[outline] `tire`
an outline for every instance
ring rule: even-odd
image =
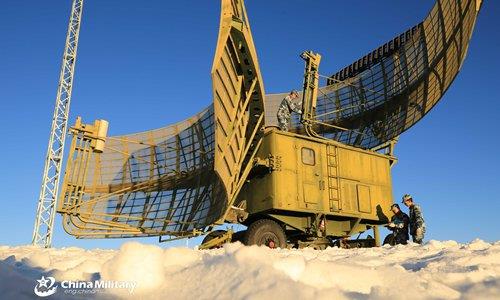
[[[235,242],[239,242],[244,243],[244,238],[246,234],[246,230],[244,230],[242,231],[236,232],[233,234],[231,242],[233,243]]]
[[[383,242],[383,245],[390,244],[388,245],[394,246],[396,244],[395,241],[395,237],[393,233],[391,233],[387,235]]]
[[[219,237],[226,233],[226,231],[224,230],[216,230],[207,234],[203,240],[201,244],[203,244],[210,241],[215,238]],[[219,245],[219,246],[211,248],[211,249],[215,248],[219,248],[223,245]]]
[[[244,237],[244,245],[264,245],[270,248],[286,248],[286,236],[284,231],[282,227],[276,222],[272,220],[268,219],[261,219],[252,223],[248,228],[246,233]]]

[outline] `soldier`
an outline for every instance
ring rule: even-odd
[[[425,223],[423,217],[422,211],[419,205],[414,204],[413,200],[411,195],[405,194],[402,199],[402,201],[409,209],[410,229],[410,233],[415,243],[422,244],[424,236],[426,229]]]
[[[409,239],[408,228],[410,221],[409,216],[401,210],[398,204],[394,204],[391,206],[391,210],[394,214],[391,218],[391,223],[387,224],[388,229],[392,231],[392,236],[386,238],[387,242],[392,245],[399,244],[406,244]]]
[[[285,131],[289,131],[289,125],[292,111],[301,114],[301,103],[295,103],[294,100],[299,97],[298,91],[292,90],[282,101],[277,112],[278,123],[280,130]]]

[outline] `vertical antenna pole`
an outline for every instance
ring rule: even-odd
[[[62,164],[69,112],[77,52],[78,41],[83,5],[84,0],[73,0],[65,47],[63,56],[62,65],[59,81],[55,106],[47,152],[44,168],[41,189],[38,204],[32,240],[32,245],[42,246],[46,248],[51,247],[56,206],[61,169]]]
[[[321,54],[316,54],[311,51],[306,51],[301,54],[301,58],[304,59],[305,63],[304,82],[303,89],[302,112],[301,121],[304,125],[306,132],[309,136],[317,136],[317,135],[312,128],[312,121],[316,114],[316,108],[317,96],[319,84],[319,75],[318,71],[321,58]]]

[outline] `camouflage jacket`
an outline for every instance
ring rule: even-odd
[[[425,233],[425,222],[423,216],[422,211],[420,206],[415,204],[410,207],[409,211],[410,227],[410,232],[413,236],[418,228],[422,228]]]
[[[301,113],[301,103],[296,103],[290,99],[290,97],[288,94],[282,101],[279,107],[278,111],[278,115],[285,116],[290,116],[292,111],[296,112],[297,113]]]

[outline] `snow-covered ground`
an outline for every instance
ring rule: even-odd
[[[38,282],[42,276],[55,278],[57,289],[50,299],[65,298],[75,299],[92,296],[98,298],[168,299],[398,299],[500,299],[500,241],[492,244],[479,240],[466,244],[461,244],[454,241],[431,241],[422,246],[414,244],[403,246],[348,250],[335,248],[318,251],[310,249],[298,250],[273,250],[257,246],[247,247],[240,244],[230,244],[220,249],[204,251],[185,248],[164,248],[134,242],[126,243],[118,250],[86,250],[78,248],[42,249],[26,246],[18,247],[0,246],[0,299],[16,299],[35,298],[34,289],[44,292],[45,287]],[[70,288],[69,283],[93,283],[98,280],[115,284],[113,289]]]

